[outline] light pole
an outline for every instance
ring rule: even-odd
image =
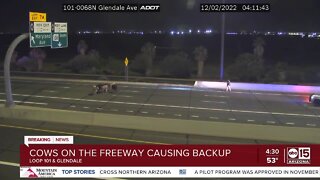
[[[14,40],[10,45],[6,53],[4,64],[4,79],[5,83],[6,101],[6,107],[14,107],[15,104],[14,103],[12,95],[11,83],[10,74],[10,62],[11,64],[12,55],[16,47],[20,42],[29,37],[29,35],[28,33],[24,33],[16,38]]]
[[[222,81],[224,77],[224,52],[225,30],[225,14],[226,13],[222,12],[221,23],[221,44],[220,61],[220,80]],[[222,0],[222,4],[225,4],[225,0]]]

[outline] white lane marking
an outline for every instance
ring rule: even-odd
[[[275,121],[266,121],[266,122],[271,124],[275,124]]]
[[[163,104],[154,104],[142,103],[130,102],[116,101],[104,100],[84,99],[77,98],[59,97],[52,96],[34,95],[18,94],[14,94],[12,95],[19,96],[28,97],[43,98],[52,99],[71,100],[75,101],[94,102],[104,103],[123,104],[129,105],[146,106],[158,107],[175,108],[185,109],[202,110],[216,111],[229,112],[247,113],[258,114],[278,115],[291,116],[311,117],[315,117],[319,118],[320,116],[320,115],[308,114],[285,113],[279,112],[272,112],[260,111],[242,110],[238,110],[236,109],[232,110],[226,109],[212,108],[188,106],[182,106]],[[0,93],[1,94],[6,94],[4,93]]]
[[[229,118],[229,120],[233,121],[237,120],[234,118]]]
[[[95,108],[98,110],[103,110],[103,108],[99,107]]]
[[[227,102],[221,101],[214,101],[202,100],[202,102],[209,103],[218,103],[225,104]]]
[[[117,109],[111,109],[111,111],[117,112],[119,110]]]
[[[166,113],[159,112],[156,114],[160,115],[164,115]]]
[[[151,89],[153,87],[148,87],[140,86],[142,87],[138,86],[134,87],[133,86],[130,88],[139,88],[143,89],[150,88]]]
[[[73,105],[70,105],[71,108],[75,108],[77,106]]]
[[[148,112],[146,111],[141,111],[142,114],[148,114]]]
[[[15,100],[14,102],[16,103],[29,104],[44,105],[48,105],[48,103],[33,102],[29,101],[21,101]],[[0,102],[6,102],[6,100],[2,99],[0,99]]]
[[[246,121],[251,122],[255,122],[255,120],[249,119]]]
[[[199,116],[195,115],[191,115],[191,117],[195,118],[199,118]]]
[[[236,91],[232,91],[232,93],[243,94],[252,94],[261,95],[276,96],[288,96],[299,97],[303,97],[307,95],[305,94],[294,94],[286,93],[282,94],[278,93],[271,93],[255,92],[248,92]],[[216,92],[220,92],[224,93],[226,91],[214,91]]]
[[[243,94],[252,94],[250,92],[246,92],[236,91],[232,91],[232,93]],[[223,90],[222,92],[224,92]]]
[[[127,110],[126,112],[131,113],[135,112],[132,110]]]
[[[220,119],[217,117],[208,117],[211,119]]]
[[[292,122],[288,122],[284,124],[290,125],[294,125],[296,124]]]
[[[133,90],[121,90],[121,92],[126,92],[137,93],[141,91]]]
[[[0,164],[3,165],[9,166],[20,167],[20,164],[11,162],[0,161]]]
[[[111,95],[114,97],[120,97],[131,98],[133,96],[123,95]]]
[[[71,87],[65,86],[60,88],[66,89],[69,89]]]
[[[225,98],[229,96],[219,95],[210,95],[206,94],[203,96],[208,97],[214,97]]]
[[[307,124],[305,125],[315,127],[317,125],[315,124]]]
[[[179,114],[174,114],[174,116],[178,116],[179,117],[183,115]]]
[[[53,93],[57,91],[52,90],[45,90],[43,91]]]
[[[90,108],[86,106],[82,107],[85,109],[89,109]]]

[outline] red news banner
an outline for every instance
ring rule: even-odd
[[[320,166],[320,145],[83,145],[73,144],[63,145],[59,144],[51,145],[53,144],[37,145],[33,144],[28,146],[24,145],[20,145],[20,166],[75,166],[83,167],[94,166],[130,166],[134,167],[141,166],[206,166],[295,166]]]

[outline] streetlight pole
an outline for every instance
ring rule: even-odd
[[[20,42],[29,37],[29,35],[28,33],[24,33],[16,38],[10,45],[6,53],[4,65],[4,79],[5,83],[6,101],[6,107],[12,107],[15,105],[13,100],[12,93],[11,85],[10,72],[10,65],[12,57],[12,55],[16,47]]]
[[[224,52],[225,30],[225,14],[226,13],[222,12],[221,23],[221,44],[220,61],[220,80],[222,81],[224,77]],[[223,0],[222,3],[225,4],[225,0]]]

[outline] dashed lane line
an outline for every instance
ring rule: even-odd
[[[77,98],[59,97],[52,96],[34,95],[18,94],[14,94],[12,95],[19,96],[28,97],[43,98],[52,99],[71,100],[75,101],[96,102],[103,103],[124,104],[130,105],[147,106],[157,107],[176,108],[184,109],[205,110],[213,111],[232,112],[244,113],[261,114],[266,114],[277,115],[290,116],[311,117],[315,117],[319,119],[320,115],[310,114],[304,114],[290,113],[276,112],[256,111],[246,110],[228,109],[200,107],[186,106],[182,106],[163,104],[152,104],[144,103],[130,102],[116,101],[104,100],[84,99]],[[5,93],[0,93],[0,94],[4,94]]]
[[[141,91],[133,90],[121,90],[118,92],[126,92],[135,93],[139,93]]]
[[[227,102],[221,101],[212,101],[206,100],[202,100],[202,102],[207,103],[218,103],[225,104]]]
[[[214,97],[225,98],[229,96],[219,95],[210,95],[206,94],[203,96],[208,97]]]
[[[15,103],[28,104],[43,105],[47,106],[49,104],[47,103],[34,102],[30,101],[20,101],[16,100],[14,101]],[[2,99],[0,99],[0,102],[6,102],[6,100]]]
[[[211,119],[220,119],[217,117],[211,117],[213,116],[209,117]]]
[[[44,92],[55,93],[57,91],[51,90],[44,90]]]
[[[275,121],[265,121],[270,124],[275,124]]]
[[[292,122],[288,122],[284,124],[290,125],[294,125],[296,124]]]

